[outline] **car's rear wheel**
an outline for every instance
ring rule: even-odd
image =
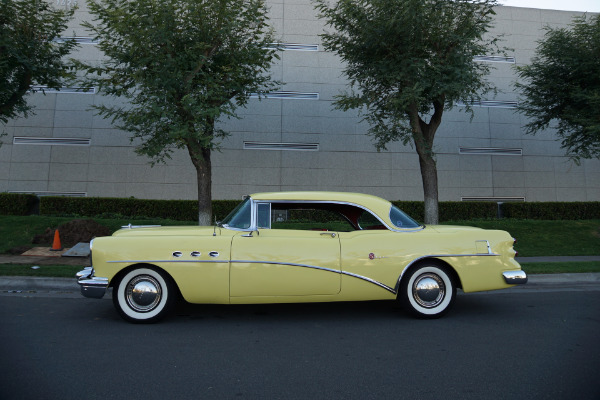
[[[456,286],[453,281],[451,276],[446,267],[433,262],[428,262],[420,264],[416,267],[411,269],[403,279],[400,286],[399,299],[405,308],[414,315],[421,318],[438,318],[445,314],[453,305],[456,295]]]
[[[155,322],[165,317],[173,307],[176,297],[176,291],[173,283],[170,277],[160,271],[146,267],[140,267],[127,272],[116,284],[113,290],[113,303],[122,318],[130,322],[139,323],[150,323]]]

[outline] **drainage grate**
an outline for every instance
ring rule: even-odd
[[[481,100],[479,101],[472,101],[467,103],[472,107],[476,107],[497,108],[506,108],[513,109],[518,107],[518,101],[507,101],[485,100]],[[460,101],[456,103],[459,106],[464,106],[467,104]]]
[[[505,148],[483,147],[459,147],[459,154],[482,155],[498,155],[517,156],[521,156],[523,153],[522,148]]]
[[[319,143],[293,143],[271,142],[253,142],[249,141],[244,143],[244,150],[275,150],[298,151],[319,151]]]
[[[284,91],[282,92],[272,92],[264,94],[263,97],[269,99],[284,99],[305,100],[319,100],[319,93],[296,92],[288,91]],[[259,98],[259,94],[254,93],[249,97],[254,98]]]
[[[10,191],[7,193],[22,194],[33,194],[39,196],[37,197],[50,196],[74,197],[87,197],[87,192],[64,192],[42,191]]]
[[[481,197],[476,196],[472,197],[461,197],[461,201],[481,201],[502,202],[523,202],[525,201],[525,197],[518,197],[520,196],[512,197]]]
[[[319,51],[319,46],[315,44],[309,44],[287,43],[272,43],[266,48],[272,49],[276,49],[288,51]]]
[[[87,138],[65,138],[43,137],[13,137],[13,145],[42,145],[77,146],[90,146],[91,139]]]
[[[515,64],[516,62],[516,58],[514,57],[498,56],[476,56],[472,59],[475,61],[485,62],[502,63],[508,63]]]

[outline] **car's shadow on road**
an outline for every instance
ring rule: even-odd
[[[392,315],[410,317],[395,301],[341,302],[313,303],[271,304],[225,305],[199,305],[187,303],[182,301],[177,306],[169,320],[207,320],[214,319],[218,320],[231,319],[245,320],[250,318],[266,320],[289,320],[310,319],[314,320],[325,319],[365,318],[369,319],[388,318]]]
[[[305,303],[273,304],[225,305],[207,304],[193,304],[180,300],[174,308],[173,312],[164,319],[161,324],[200,322],[227,322],[260,321],[265,322],[276,321],[281,322],[316,323],[324,321],[335,321],[339,322],[360,320],[366,323],[395,319],[406,320],[418,320],[397,301],[369,301],[347,302]],[[507,306],[501,296],[494,296],[475,294],[464,294],[460,293],[457,297],[455,304],[441,320],[448,318],[457,319],[484,319],[488,318],[499,319],[510,318],[514,310]],[[93,320],[112,320],[116,322],[122,322],[111,302],[103,301],[101,306],[95,301],[85,306],[87,317]]]

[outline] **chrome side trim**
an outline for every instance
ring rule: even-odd
[[[523,284],[527,283],[528,279],[527,275],[525,271],[519,270],[517,271],[506,271],[502,274],[504,279],[507,284]]]
[[[121,227],[121,228],[126,229],[131,229],[146,228],[150,228],[161,227],[161,225],[132,225],[130,222],[129,224]]]
[[[346,271],[342,271],[341,274],[344,275],[354,277],[376,285],[394,294],[395,295],[397,294],[397,290],[390,287],[382,283],[367,277],[360,275],[352,273]]]
[[[394,289],[382,283],[370,278],[360,275],[345,271],[336,270],[328,268],[311,265],[303,264],[290,263],[280,262],[258,261],[244,260],[232,260],[231,263],[242,263],[261,264],[282,265],[298,267],[314,269],[329,272],[331,272],[352,277],[363,280],[370,283],[374,284],[394,294],[398,293]]]
[[[119,260],[107,261],[107,263],[227,263],[230,261],[224,260],[175,260],[169,259],[171,260]]]
[[[243,260],[231,260],[230,263],[240,263],[259,264],[280,265],[284,265],[298,267],[313,269],[319,270],[336,273],[340,274],[342,271],[338,270],[322,267],[312,265],[302,264],[283,262],[263,261]]]

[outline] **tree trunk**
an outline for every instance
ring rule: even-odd
[[[425,224],[430,225],[435,225],[439,223],[438,198],[438,185],[437,168],[436,163],[431,154],[427,154],[421,155],[419,152],[419,158],[424,194],[425,220]]]
[[[440,97],[439,101],[434,101],[434,112],[428,125],[421,119],[418,113],[418,107],[414,103],[410,108],[408,114],[412,130],[414,143],[418,154],[422,179],[424,195],[424,208],[425,224],[430,225],[435,225],[439,223],[438,197],[438,179],[436,162],[434,158],[433,146],[435,134],[441,122],[443,111],[444,97]]]
[[[198,222],[200,226],[210,226],[212,223],[212,176],[211,153],[210,149],[205,148],[191,139],[187,141],[187,148],[197,173],[198,203]]]

